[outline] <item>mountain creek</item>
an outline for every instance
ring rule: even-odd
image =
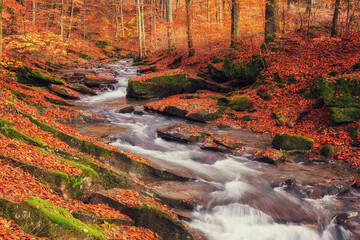
[[[156,168],[170,172],[188,179],[187,181],[173,181],[151,178],[139,178],[162,195],[174,199],[182,199],[195,203],[194,209],[188,211],[177,209],[172,209],[189,228],[195,239],[223,240],[258,239],[315,240],[356,239],[360,239],[359,194],[350,185],[356,170],[331,162],[311,162],[302,153],[294,154],[284,163],[275,165],[253,161],[252,154],[254,149],[262,150],[272,147],[271,138],[266,135],[238,129],[220,129],[216,126],[144,111],[143,106],[152,100],[138,100],[126,98],[126,89],[129,78],[139,75],[137,67],[132,66],[132,60],[123,60],[113,63],[109,63],[97,68],[66,69],[63,73],[87,73],[96,72],[99,76],[115,77],[118,83],[114,84],[114,88],[99,91],[97,96],[84,96],[79,100],[71,101],[76,105],[76,109],[90,112],[105,118],[106,122],[78,123],[69,123],[70,126],[91,137],[104,140],[114,146],[148,159]],[[240,139],[246,143],[241,154],[222,153],[200,149],[200,143],[187,144],[164,140],[158,136],[157,130],[183,123],[190,127],[200,127],[215,136],[223,136]],[[135,113],[118,113],[121,108],[135,106]]]

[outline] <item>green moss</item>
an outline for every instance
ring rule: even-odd
[[[16,125],[14,123],[0,117],[0,127],[12,126]]]
[[[277,149],[290,150],[307,150],[311,149],[314,143],[313,139],[305,137],[299,135],[283,134],[276,134],[272,142],[273,146]]]
[[[239,96],[241,97],[236,97],[232,100],[229,102],[228,106],[232,109],[236,111],[244,111],[249,108],[250,108],[251,104],[251,101],[249,97],[247,96]]]
[[[360,119],[360,108],[352,107],[343,108],[337,107],[330,107],[331,117],[331,118],[334,123],[347,123],[355,121]]]
[[[4,199],[0,199],[0,215],[6,218],[14,220],[16,224],[23,228],[25,232],[27,232],[38,237],[44,237],[52,239],[62,239],[66,236],[66,239],[106,239],[101,230],[96,229],[87,225],[75,218],[66,210],[41,199],[34,197],[30,197],[23,202],[15,203],[8,201]]]
[[[12,90],[12,94],[17,98],[21,100],[26,99],[32,98],[33,97],[29,95],[18,91],[16,90]]]
[[[30,197],[25,201],[29,206],[38,211],[53,222],[61,227],[78,233],[82,235],[92,237],[95,239],[107,239],[101,232],[85,224],[79,220],[74,218],[71,213],[64,209],[44,200],[40,199],[36,197]]]
[[[331,157],[334,153],[340,151],[341,149],[341,147],[337,147],[326,145],[321,149],[321,154],[327,157]]]
[[[98,48],[105,48],[110,44],[106,41],[98,41],[95,43]]]
[[[300,94],[304,94],[307,90],[307,88],[303,87],[299,89],[298,93]]]
[[[253,56],[253,58],[248,62],[241,62],[235,63],[230,61],[229,58],[225,58],[224,63],[224,71],[226,76],[230,79],[238,79],[247,80],[250,84],[255,82],[256,79],[264,68],[264,64],[262,59],[258,56]]]
[[[183,93],[192,93],[200,89],[207,89],[208,87],[204,80],[196,77],[191,76],[185,72],[180,73],[175,75],[171,75],[171,72],[168,72],[163,75],[152,78],[147,79],[143,81],[139,81],[130,79],[128,84],[127,93],[127,97],[144,98],[160,98]]]
[[[12,127],[4,127],[0,128],[0,133],[7,137],[11,139],[14,139],[25,143],[28,144],[41,147],[47,147],[47,145],[46,143],[36,139],[30,137],[18,130]]]
[[[355,140],[356,139],[357,139],[359,133],[360,127],[360,126],[354,126],[356,127],[352,127],[348,128],[348,132],[350,137]]]
[[[64,81],[58,78],[50,76],[50,74],[46,72],[47,73],[42,73],[39,71],[37,71],[30,67],[26,66],[22,67],[24,68],[17,68],[13,70],[19,74],[16,75],[16,79],[20,82],[28,84],[47,84],[52,83],[54,84],[65,85]]]
[[[280,114],[280,112],[276,111],[278,112],[273,112],[271,116],[273,119],[285,121],[287,118],[285,115]]]

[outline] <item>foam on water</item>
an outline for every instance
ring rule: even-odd
[[[194,214],[196,220],[189,223],[189,226],[200,230],[208,236],[210,240],[289,240],[319,240],[323,238],[315,230],[302,226],[287,224],[281,224],[275,223],[273,219],[268,215],[260,211],[243,204],[234,203],[224,206],[216,206],[210,211],[196,211]]]

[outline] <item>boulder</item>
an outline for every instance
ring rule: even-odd
[[[134,77],[129,80],[127,91],[127,97],[134,98],[146,99],[153,98],[162,98],[173,95],[185,93],[193,93],[200,89],[209,89],[209,85],[205,80],[200,78],[196,76],[191,75],[180,69],[175,69],[177,70],[173,70],[149,74],[144,76]]]
[[[313,147],[314,143],[313,139],[305,137],[299,135],[285,134],[276,134],[272,142],[274,148],[278,149],[289,150],[309,150]]]
[[[116,84],[118,81],[114,78],[101,76],[93,75],[86,75],[86,78],[84,80],[84,84],[89,87],[98,87],[103,84]]]
[[[334,153],[340,151],[341,149],[341,147],[338,147],[326,145],[321,149],[321,155],[323,155],[327,157],[331,157]]]
[[[212,108],[206,109],[207,108],[203,108],[193,113],[187,115],[186,117],[191,120],[200,122],[204,122],[212,121],[216,119],[222,115],[222,111],[220,109],[216,108]]]
[[[260,118],[252,115],[246,114],[244,115],[241,117],[236,119],[238,120],[245,121],[255,121],[259,119]]]
[[[232,138],[224,137],[217,137],[209,136],[211,137],[207,137],[205,142],[201,147],[201,149],[219,152],[226,153],[233,153],[237,150],[241,150],[244,145],[244,144],[241,140]]]
[[[253,160],[256,161],[264,163],[271,164],[275,165],[281,163],[286,159],[286,155],[282,152],[278,150],[270,149],[265,149],[265,150],[255,153],[254,156]]]
[[[188,113],[188,111],[186,110],[181,109],[175,106],[169,105],[164,108],[163,113],[168,114],[174,116],[181,117],[185,117]]]
[[[232,99],[228,104],[228,106],[232,109],[236,111],[245,111],[245,110],[250,108],[251,106],[251,101],[249,97],[247,96],[240,96]]]
[[[329,108],[331,114],[331,118],[334,123],[347,123],[355,121],[360,119],[360,81],[358,76],[335,77],[330,80],[326,79],[322,77],[316,77],[313,81],[313,83],[310,88],[310,91],[313,97],[321,97],[324,101],[325,105]]]
[[[59,95],[64,98],[68,99],[72,99],[79,100],[80,98],[80,94],[66,87],[58,85],[50,84],[49,87],[50,90],[58,95]]]
[[[135,111],[135,108],[132,106],[128,106],[126,107],[125,107],[119,110],[118,113],[123,113],[121,114],[127,113],[131,113]]]
[[[203,130],[199,128],[191,127],[187,125],[179,124],[176,125],[160,129],[157,130],[158,136],[164,139],[183,143],[194,143],[202,141],[205,137],[210,135],[211,134],[207,131]]]

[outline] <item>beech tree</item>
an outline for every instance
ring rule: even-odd
[[[173,25],[173,21],[172,4],[172,0],[166,0],[166,18],[168,26],[168,48],[169,52],[170,52],[176,49],[175,40],[174,41]]]
[[[4,1],[5,0],[0,0],[0,57],[2,57],[3,49],[3,11],[5,6]]]
[[[340,3],[341,1],[340,0],[336,0],[335,2],[335,6],[333,18],[332,22],[331,35],[333,37],[337,35],[338,33],[337,26],[339,13]]]
[[[266,2],[265,17],[265,42],[267,43],[272,42],[275,40],[276,36],[280,31],[279,10],[279,0],[267,0]]]
[[[232,0],[231,11],[231,47],[235,47],[239,40],[240,36],[240,5],[239,0]]]
[[[191,3],[192,5],[192,0],[186,0],[186,8],[187,26],[187,31],[188,43],[188,47],[189,57],[196,55],[195,54],[195,50],[193,40],[192,20],[193,22],[192,16],[192,12],[191,7],[192,9]]]

